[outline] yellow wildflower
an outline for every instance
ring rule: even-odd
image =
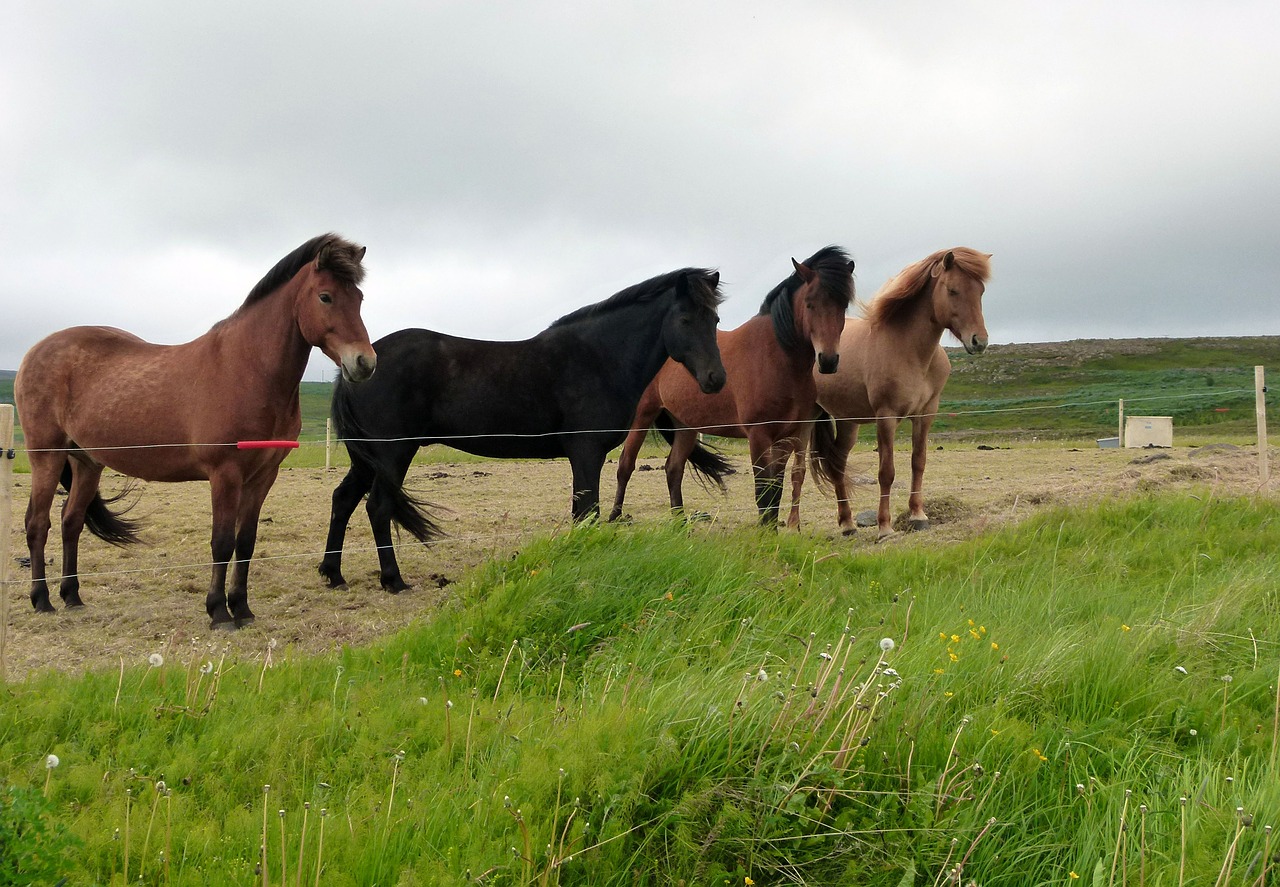
[[[1069,871],[1069,878],[1074,880],[1075,879],[1079,879],[1080,876],[1074,871]]]
[[[952,662],[958,661],[958,655],[953,652],[949,652],[949,657]]]
[[[999,647],[998,643],[993,641],[992,643],[991,641],[991,649],[994,651],[999,649]]]
[[[1122,623],[1121,627],[1122,631],[1123,631],[1127,632],[1131,630],[1130,626]]]
[[[959,635],[953,634],[950,638],[952,643],[959,643],[960,639]]]
[[[457,677],[461,677],[463,672],[459,669],[455,669],[454,672],[454,676]]]

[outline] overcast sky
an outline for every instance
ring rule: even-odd
[[[34,341],[65,326],[108,323],[160,342],[188,341],[228,314],[277,260],[308,238],[332,229],[368,246],[364,318],[373,338],[410,325],[492,340],[530,337],[559,316],[654,274],[689,265],[719,267],[727,296],[721,327],[741,324],[797,258],[836,242],[856,257],[858,294],[868,298],[899,268],[937,249],[962,244],[995,254],[984,308],[993,343],[1101,337],[1280,334],[1280,58],[1278,2],[749,2],[542,3],[520,2],[91,2],[5,0],[0,50],[0,368],[14,368]]]

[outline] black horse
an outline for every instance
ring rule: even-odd
[[[381,585],[392,593],[406,589],[394,553],[390,526],[393,521],[422,542],[439,534],[424,505],[403,490],[404,477],[419,447],[439,442],[473,454],[501,458],[550,458],[567,456],[573,469],[572,514],[576,521],[598,514],[600,475],[607,453],[623,441],[642,393],[669,357],[685,366],[704,392],[713,393],[725,386],[725,373],[716,339],[719,272],[688,268],[652,278],[563,317],[532,339],[515,342],[472,341],[422,329],[400,330],[377,341],[378,372],[358,386],[338,381],[332,403],[334,426],[346,444],[353,466],[334,492],[326,549],[319,571],[333,588],[345,587],[340,561],[347,524],[360,499],[368,493],[367,509],[379,555]]]

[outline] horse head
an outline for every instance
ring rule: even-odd
[[[719,273],[715,271],[698,271],[690,270],[679,275],[676,282],[674,300],[663,322],[663,341],[670,358],[685,366],[704,394],[714,394],[723,388],[726,378],[717,340],[718,306],[723,298],[718,289]]]
[[[931,269],[933,314],[935,321],[958,338],[969,354],[981,354],[988,346],[988,333],[982,311],[982,300],[988,275],[990,254],[984,254],[967,248],[959,247],[947,251],[935,261]]]
[[[791,259],[801,283],[793,295],[794,312],[799,328],[804,331],[815,352],[819,373],[832,374],[838,369],[840,340],[853,291],[852,274],[854,263],[837,247],[826,247],[804,263]]]
[[[295,311],[300,332],[309,345],[317,347],[340,367],[344,378],[352,382],[360,382],[370,377],[375,370],[377,358],[360,314],[363,297],[359,284],[365,274],[361,263],[366,250],[332,235],[319,249],[314,260],[298,272]]]

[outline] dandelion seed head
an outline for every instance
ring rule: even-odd
[[[895,643],[893,639],[888,637],[883,637],[879,643],[880,649],[885,652],[891,652],[895,647]]]
[[[756,679],[761,682],[767,681],[769,676],[766,670],[762,667],[756,674]]]
[[[51,770],[59,766],[60,760],[56,754],[49,754],[46,758],[45,765],[47,769]]]
[[[1198,731],[1194,728],[1189,729],[1189,734],[1191,737],[1195,737],[1198,735]]]
[[[163,656],[159,653],[153,653],[148,657],[148,661],[151,667],[159,667],[163,665],[164,661]]]

